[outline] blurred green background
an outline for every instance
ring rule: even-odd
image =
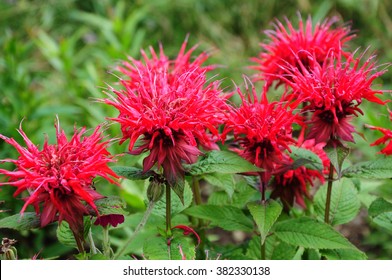
[[[231,90],[234,83],[241,85],[243,74],[253,75],[247,66],[251,65],[250,58],[256,56],[261,49],[259,43],[266,39],[263,30],[272,28],[271,23],[274,19],[284,20],[285,15],[296,25],[299,11],[304,19],[310,14],[314,22],[337,14],[343,21],[350,23],[357,36],[349,45],[352,50],[359,48],[364,51],[370,45],[370,51],[377,54],[379,64],[392,62],[392,0],[338,0],[330,1],[290,0],[286,1],[264,0],[239,1],[235,0],[157,0],[153,1],[75,0],[50,0],[46,1],[20,0],[0,0],[0,133],[22,141],[16,130],[23,119],[23,129],[35,143],[42,143],[46,133],[53,140],[55,115],[59,116],[62,127],[70,134],[75,127],[93,127],[116,115],[114,109],[94,100],[104,97],[105,83],[112,84],[118,79],[112,74],[115,66],[128,56],[140,58],[140,49],[146,49],[151,45],[156,49],[161,42],[166,54],[172,57],[176,55],[185,38],[189,33],[189,46],[200,44],[196,52],[207,51],[213,54],[207,63],[219,65],[213,72],[227,90]],[[364,116],[358,119],[358,129],[366,138],[356,137],[357,144],[352,154],[352,161],[371,158],[380,148],[369,148],[369,143],[381,135],[363,128],[364,123],[392,128],[387,115],[387,109],[363,103]],[[392,258],[392,238],[385,232],[366,223],[357,228],[353,226],[346,229],[346,235],[352,239],[356,238],[370,258]],[[43,243],[46,247],[41,257],[54,257],[68,253],[56,241],[51,227],[43,231],[23,232],[19,235],[10,231],[2,231],[0,236],[16,237],[19,241],[19,246],[24,248],[21,258],[29,258],[41,249]],[[98,190],[105,195],[122,193],[131,212],[143,209],[143,187],[135,183],[124,183],[121,190],[102,181],[97,183]],[[22,201],[11,198],[14,188],[4,186],[0,192],[0,210],[10,210],[0,214],[0,217],[20,212]],[[389,184],[369,184],[369,191],[392,198],[392,192]],[[0,141],[0,158],[16,156],[15,150]],[[392,74],[388,72],[377,80],[384,89],[392,89]],[[120,134],[118,125],[110,125],[106,133],[117,138]],[[138,164],[139,158],[121,157],[120,164]],[[112,153],[120,153],[126,150],[126,145],[120,146],[115,144],[111,147]]]

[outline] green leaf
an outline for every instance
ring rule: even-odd
[[[191,216],[205,220],[211,221],[211,226],[216,226],[226,230],[232,231],[237,230],[242,230],[250,233],[253,229],[253,222],[245,215],[241,209],[235,207],[229,206],[203,205],[200,205],[186,209],[184,213]]]
[[[143,246],[143,252],[145,257],[150,260],[180,260],[184,258],[188,260],[193,260],[196,256],[195,250],[195,246],[192,239],[181,234],[174,234],[174,235],[170,242],[170,246],[168,246],[168,240],[164,237],[160,236],[147,239]]]
[[[74,235],[70,228],[68,223],[66,221],[62,221],[57,228],[56,232],[57,238],[59,242],[66,246],[71,247],[78,248],[75,240]],[[84,238],[86,238],[90,229],[91,225],[91,221],[90,217],[84,217]]]
[[[342,175],[346,177],[356,177],[368,179],[387,179],[392,178],[392,157],[383,157],[385,158],[380,158],[373,161],[368,161],[356,164],[350,167],[343,170]]]
[[[323,170],[323,165],[322,161],[318,155],[309,150],[301,148],[294,146],[290,146],[290,150],[291,150],[290,156],[293,160],[292,169],[294,170],[301,166],[305,166],[307,169],[314,170]]]
[[[312,219],[307,217],[301,217],[303,218],[292,219],[277,223],[275,226],[275,235],[281,240],[289,244],[306,248],[321,249],[356,249],[356,247],[352,244],[342,235],[329,225]]]
[[[183,205],[184,203],[184,197],[185,183],[185,179],[183,178],[178,179],[180,180],[176,180],[172,186],[171,184],[171,189],[173,190],[180,200]]]
[[[191,189],[187,181],[185,179],[184,184],[184,193],[183,197],[184,197],[183,203],[180,199],[174,192],[171,188],[171,209],[172,217],[181,212],[187,208],[192,204],[193,198],[193,194]],[[154,214],[163,217],[167,216],[166,215],[166,195],[163,195],[161,199],[156,203],[152,212]]]
[[[330,260],[366,260],[367,258],[366,254],[365,253],[360,251],[361,250],[343,249],[323,249],[325,250],[320,250],[321,255],[325,257]]]
[[[334,183],[332,189],[330,208],[330,221],[332,225],[336,225],[343,224],[349,222],[354,219],[357,215],[360,209],[361,204],[358,196],[358,192],[354,185],[352,181],[348,179],[342,178],[342,179]],[[327,184],[324,184],[317,192],[314,198],[315,210],[317,215],[320,220],[324,219],[325,208],[327,193]]]
[[[129,213],[124,210],[126,206],[126,205],[123,199],[119,197],[115,196],[112,196],[101,199],[95,201],[95,205],[97,206],[98,211],[100,215],[104,215],[117,214],[127,215]]]
[[[214,186],[216,186],[223,190],[228,194],[229,198],[231,198],[234,193],[235,189],[235,182],[232,174],[208,173],[210,174],[207,174],[203,175],[203,179],[204,179],[209,183]]]
[[[293,259],[297,251],[297,247],[286,243],[281,241],[274,245],[271,257],[271,260],[289,260]]]
[[[341,145],[336,147],[330,146],[326,147],[325,150],[329,159],[331,163],[334,167],[338,175],[339,179],[342,175],[342,168],[344,161],[350,153],[350,149]]]
[[[231,174],[249,172],[259,172],[263,170],[255,166],[235,153],[227,151],[212,151],[205,154],[205,156],[201,157],[199,161],[194,164],[190,165],[186,165],[188,170],[189,174],[194,175],[199,175],[218,172],[218,173]]]
[[[7,228],[16,230],[20,231],[25,230],[29,230],[31,229],[40,227],[40,218],[36,213],[32,212],[25,212],[22,214],[17,214],[4,218],[0,220],[0,228]]]
[[[370,206],[368,212],[374,222],[378,225],[392,232],[392,203],[389,202],[382,198],[377,198]]]
[[[277,201],[271,200],[267,200],[269,201],[259,203],[255,202],[249,203],[247,206],[253,218],[256,223],[258,228],[261,235],[261,242],[264,243],[267,236],[271,228],[278,218],[281,213],[283,207]]]
[[[156,174],[155,172],[150,170],[151,171],[144,172],[143,169],[138,168],[134,167],[120,166],[116,166],[112,167],[112,169],[116,174],[122,177],[126,178],[130,180],[142,180],[147,179]]]

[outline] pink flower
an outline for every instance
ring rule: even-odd
[[[255,80],[266,80],[269,87],[275,79],[280,84],[286,82],[280,76],[290,73],[286,67],[281,67],[288,64],[294,67],[298,67],[298,62],[296,56],[298,56],[302,64],[306,67],[309,63],[309,55],[312,55],[315,60],[321,65],[328,59],[329,52],[340,50],[345,47],[345,43],[355,36],[350,34],[350,28],[347,26],[341,26],[334,29],[332,26],[339,20],[336,16],[321,23],[317,23],[314,27],[309,16],[305,24],[301,17],[299,20],[299,28],[295,29],[290,21],[286,19],[287,29],[281,22],[276,20],[274,30],[269,30],[265,32],[270,41],[260,45],[265,50],[260,53],[258,58],[253,58],[254,62],[258,63],[258,66],[251,67],[261,72]],[[343,52],[346,57],[348,53]]]
[[[303,112],[312,112],[310,123],[310,131],[306,138],[310,139],[314,138],[318,142],[327,142],[332,139],[354,142],[352,134],[356,130],[350,122],[353,116],[357,116],[364,113],[359,107],[364,99],[380,104],[385,104],[385,102],[378,98],[376,94],[382,94],[383,90],[375,90],[371,88],[372,82],[378,77],[382,75],[386,70],[378,72],[372,57],[368,58],[362,65],[361,60],[364,54],[358,58],[354,58],[353,55],[342,61],[342,54],[330,52],[328,61],[323,64],[318,63],[314,57],[311,64],[305,67],[297,56],[297,60],[300,68],[288,66],[291,70],[292,74],[288,80],[282,76],[293,90],[294,97],[306,101],[308,105],[303,108]]]
[[[324,175],[328,174],[329,160],[323,149],[326,143],[316,143],[314,139],[307,140],[302,143],[303,139],[299,139],[297,146],[311,151],[318,155],[322,161],[323,165],[323,171],[309,169],[304,166],[300,166],[294,170],[284,171],[276,174],[272,186],[271,198],[280,198],[284,205],[286,210],[289,210],[295,202],[299,205],[304,208],[306,207],[304,197],[309,198],[308,185],[313,187],[316,180],[323,184],[325,180]]]
[[[26,201],[21,211],[22,214],[28,205],[33,205],[37,214],[40,214],[41,228],[56,220],[68,222],[73,232],[77,234],[83,231],[83,216],[88,214],[87,204],[99,213],[93,201],[104,197],[93,189],[93,179],[97,176],[101,176],[110,182],[115,183],[113,179],[118,177],[108,166],[108,162],[114,162],[113,158],[107,150],[108,142],[102,142],[103,136],[98,126],[89,137],[85,135],[86,129],[76,130],[69,142],[63,130],[56,123],[56,144],[48,144],[48,139],[45,139],[42,149],[32,143],[20,127],[18,131],[25,141],[26,147],[23,147],[13,139],[0,134],[0,138],[15,148],[20,154],[17,159],[5,159],[0,161],[13,163],[16,167],[12,172],[1,168],[0,172],[9,178],[8,182],[0,183],[0,185],[10,185],[16,187],[14,197],[26,191],[30,194],[25,198]]]
[[[292,135],[292,125],[299,122],[299,118],[295,115],[287,102],[268,102],[265,91],[259,101],[254,87],[252,87],[251,95],[245,96],[238,87],[237,91],[241,98],[243,104],[238,108],[233,108],[228,116],[222,136],[224,140],[228,133],[232,132],[234,136],[234,140],[239,144],[239,148],[233,149],[241,156],[257,166],[261,168],[265,169],[263,181],[267,182],[276,166],[284,163],[288,160],[283,154],[285,150],[289,150],[289,145],[296,142]]]
[[[127,78],[120,81],[123,86],[123,90],[109,89],[116,95],[102,101],[113,106],[119,111],[118,117],[111,119],[121,124],[122,136],[121,143],[129,139],[129,150],[131,154],[140,154],[148,150],[149,154],[144,160],[143,165],[144,171],[148,171],[154,166],[162,167],[164,175],[169,183],[173,183],[180,177],[184,177],[184,170],[182,163],[194,163],[200,154],[199,145],[206,149],[217,149],[215,142],[219,140],[218,126],[223,123],[227,108],[226,101],[229,96],[223,95],[219,87],[219,82],[211,82],[207,80],[206,74],[212,67],[202,67],[202,63],[207,59],[205,52],[191,61],[191,55],[195,47],[185,53],[186,43],[185,41],[176,59],[171,61],[166,57],[161,46],[159,56],[150,48],[152,59],[142,52],[144,62],[130,58],[130,62],[125,62],[119,69]],[[135,148],[135,142],[140,139],[140,143]]]
[[[392,155],[392,131],[388,129],[380,127],[370,126],[372,125],[366,125],[368,128],[382,132],[385,135],[371,144],[371,146],[374,146],[382,144],[386,144],[386,146],[379,152],[387,155]],[[390,111],[389,114],[390,120],[392,120],[392,111]]]

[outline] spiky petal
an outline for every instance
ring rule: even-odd
[[[392,155],[392,130],[387,129],[385,128],[372,126],[370,125],[366,125],[368,128],[382,132],[385,135],[371,144],[371,146],[381,145],[382,144],[386,144],[386,146],[379,152],[387,155]],[[389,117],[392,122],[392,111],[389,112]]]

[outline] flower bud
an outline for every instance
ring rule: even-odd
[[[155,178],[152,178],[147,190],[147,197],[149,201],[156,202],[161,198],[164,192],[164,190],[162,182],[161,182]]]

